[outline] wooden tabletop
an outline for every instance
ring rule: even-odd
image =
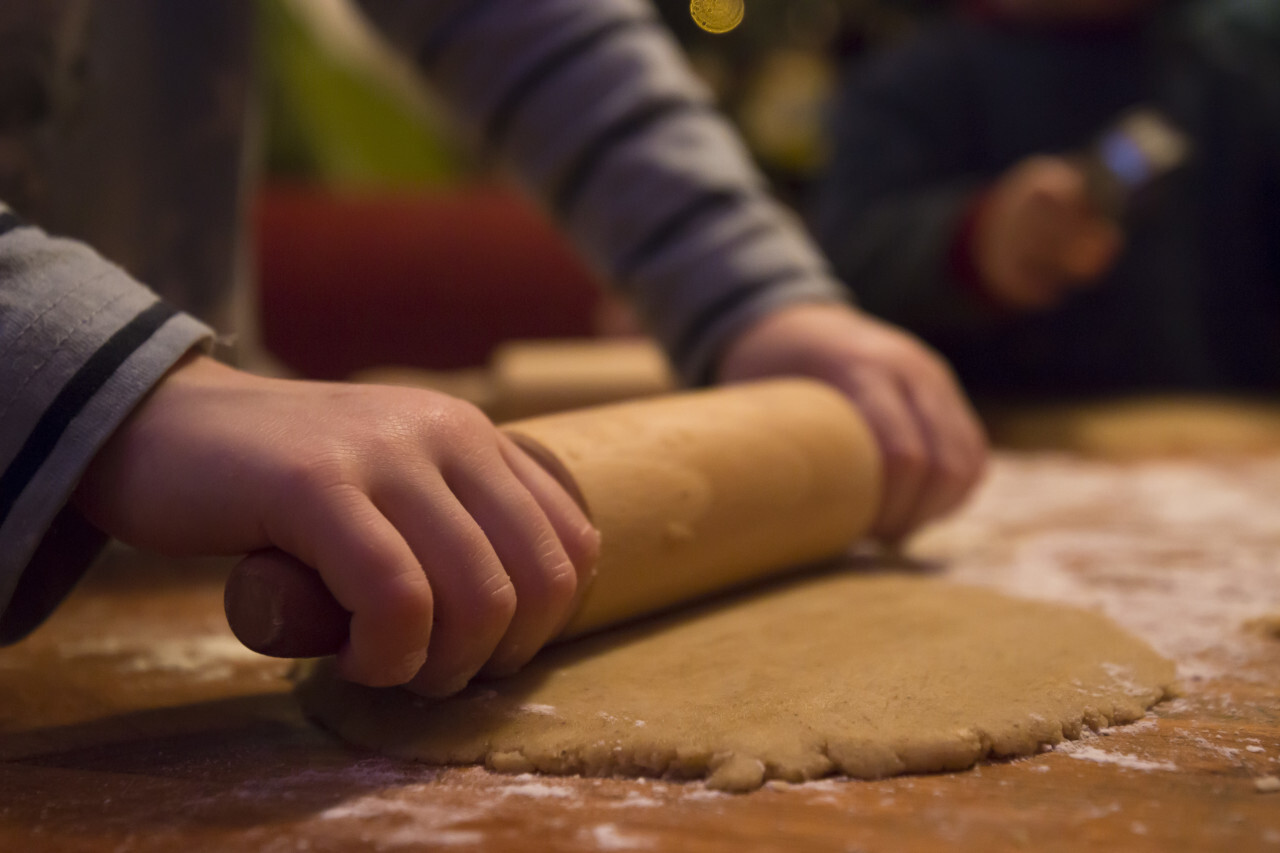
[[[113,550],[47,624],[17,646],[0,650],[0,851],[219,851],[478,850],[832,851],[969,850],[1280,851],[1280,794],[1265,791],[1280,772],[1280,636],[1266,614],[1280,614],[1280,456],[1210,461],[1121,463],[1038,456],[1002,456],[977,500],[956,520],[923,536],[903,570],[940,566],[941,582],[987,583],[1012,592],[1101,609],[1179,663],[1185,695],[1156,709],[1146,720],[1021,760],[983,765],[966,772],[859,782],[834,779],[734,796],[707,791],[700,783],[495,775],[475,768],[438,769],[385,759],[344,746],[303,719],[290,696],[286,664],[242,650],[224,626],[220,597],[226,562],[168,560]]]

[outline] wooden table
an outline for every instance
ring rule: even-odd
[[[945,577],[1102,609],[1179,662],[1186,694],[1139,723],[1023,760],[980,766],[973,771],[865,782],[829,780],[735,796],[709,792],[699,783],[492,775],[480,769],[437,769],[383,759],[346,747],[302,719],[289,693],[286,663],[257,657],[239,647],[222,623],[220,587],[227,563],[152,559],[121,550],[111,553],[46,625],[21,644],[0,651],[0,851],[217,851],[478,850],[835,851],[966,850],[1280,851],[1280,794],[1259,791],[1260,779],[1280,773],[1280,638],[1245,621],[1280,609],[1280,456],[1236,460],[1127,464],[1038,456],[1003,456],[978,498],[958,519],[925,535],[911,552],[943,566]]]

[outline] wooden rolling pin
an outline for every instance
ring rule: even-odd
[[[513,340],[497,348],[491,357],[492,415],[499,422],[590,406],[644,398],[674,391],[676,383],[666,357],[656,343],[647,339]]]
[[[791,378],[673,395],[512,422],[503,429],[572,493],[602,534],[598,566],[578,610],[557,639],[573,637],[757,579],[839,555],[868,531],[881,501],[881,466],[873,436],[853,406],[833,388],[811,381]],[[334,601],[314,571],[280,551],[262,551],[239,563],[227,582],[225,601],[229,624],[243,643],[261,653],[284,657],[310,657],[336,653],[345,639],[349,614]]]

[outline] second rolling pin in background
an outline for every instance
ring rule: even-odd
[[[601,533],[600,559],[575,615],[557,639],[564,639],[664,609],[760,578],[840,555],[868,531],[880,507],[881,465],[873,435],[853,406],[835,390],[816,381],[789,379],[730,386],[591,408],[509,423],[503,429],[574,495]],[[233,631],[247,646],[263,653],[289,657],[305,657],[336,653],[346,636],[346,614],[328,594],[315,572],[283,552],[267,550],[251,556],[233,570],[226,589],[226,612]]]

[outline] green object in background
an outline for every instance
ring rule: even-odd
[[[258,0],[259,61],[266,98],[268,174],[343,187],[418,187],[453,183],[470,173],[468,162],[427,109],[381,78],[375,66],[329,48],[302,11],[304,6],[284,0]]]

